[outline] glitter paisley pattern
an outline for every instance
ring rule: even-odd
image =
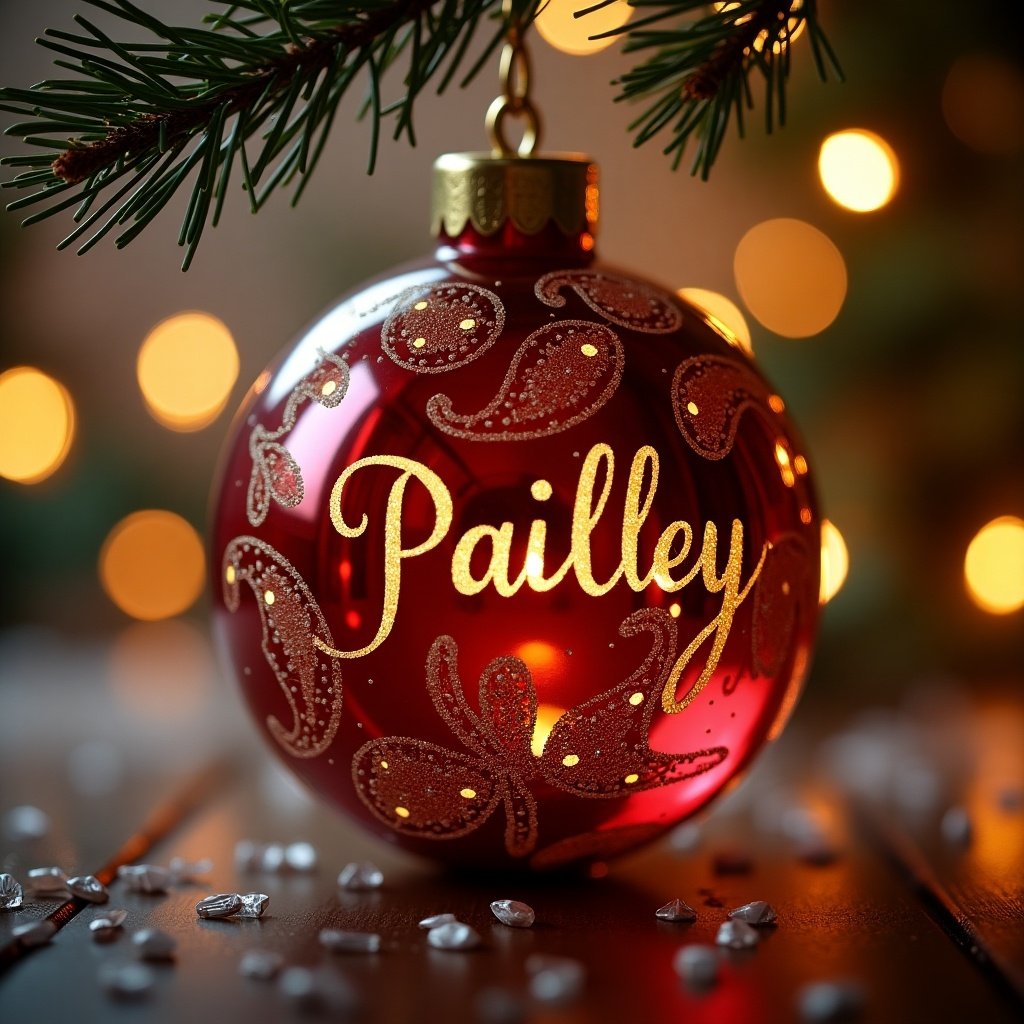
[[[391,360],[401,367],[419,373],[443,373],[465,366],[483,354],[499,336],[505,324],[505,310],[497,295],[485,288],[465,283],[415,286],[399,296],[395,309],[386,319],[381,330],[381,346]]]
[[[284,750],[296,757],[311,758],[320,755],[331,745],[338,728],[342,711],[342,680],[339,665],[313,644],[313,636],[333,647],[334,641],[323,614],[305,583],[291,564],[270,545],[252,536],[239,536],[228,544],[222,560],[221,575],[225,605],[231,613],[238,612],[241,599],[241,582],[247,583],[254,595],[262,626],[262,650],[292,714],[292,725],[288,727],[272,715],[266,719],[269,732]]]
[[[575,796],[611,799],[679,781],[708,771],[724,761],[729,751],[721,746],[683,754],[664,754],[651,750],[647,739],[653,715],[660,705],[657,698],[674,661],[677,627],[667,612],[647,608],[631,615],[619,629],[625,638],[649,631],[655,640],[645,661],[627,680],[564,714],[555,724],[539,758],[530,752],[538,705],[534,684],[526,664],[514,656],[501,656],[488,663],[479,681],[479,713],[470,708],[458,672],[458,649],[453,637],[441,636],[432,644],[426,667],[427,687],[435,708],[468,753],[453,751],[409,736],[373,739],[355,752],[352,778],[359,796],[377,818],[403,834],[432,839],[452,839],[478,829],[502,803],[506,812],[505,847],[512,856],[525,856],[535,849],[538,837],[537,804],[526,783],[535,776]]]
[[[812,608],[817,602],[816,581],[808,577],[807,569],[811,562],[807,545],[801,537],[790,533],[775,541],[768,550],[764,566],[753,591],[753,622],[751,640],[754,669],[763,677],[774,677],[780,669],[791,646],[791,639],[800,617],[806,613],[809,603]]]
[[[565,307],[566,300],[559,292],[565,288],[572,288],[592,310],[610,322],[641,333],[658,334],[672,333],[681,327],[683,320],[682,308],[669,294],[640,282],[606,272],[578,270],[564,270],[546,274],[538,280],[535,286],[535,294],[540,301],[554,308]]]
[[[460,414],[453,411],[451,400],[444,394],[434,395],[427,403],[427,415],[435,426],[450,435],[470,440],[507,441],[535,439],[562,432],[587,419],[605,405],[615,392],[621,379],[624,361],[622,344],[616,334],[604,326],[586,321],[568,320],[548,324],[529,335],[514,356],[502,385],[494,399],[477,413]]]
[[[715,355],[701,355],[684,360],[676,369],[672,383],[672,405],[677,424],[684,438],[695,452],[710,460],[721,460],[732,450],[740,418],[745,410],[754,409],[770,417],[769,390],[759,376],[738,360]]]
[[[301,470],[280,439],[294,427],[298,410],[303,402],[312,400],[327,408],[336,408],[345,396],[349,381],[349,366],[335,355],[319,350],[317,366],[295,386],[285,405],[281,425],[271,432],[258,422],[252,429],[248,445],[253,467],[248,490],[246,510],[250,525],[259,526],[265,521],[272,500],[286,508],[294,507],[301,502],[304,492]]]

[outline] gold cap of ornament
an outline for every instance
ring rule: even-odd
[[[598,219],[598,168],[589,158],[579,154],[554,154],[547,156],[496,155],[481,153],[450,153],[439,157],[434,163],[431,231],[436,235],[442,231],[450,237],[459,236],[470,223],[481,235],[490,236],[508,222],[525,235],[536,235],[551,221],[567,236],[595,233]]]

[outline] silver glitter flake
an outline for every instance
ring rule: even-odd
[[[166,894],[170,887],[172,879],[170,871],[166,868],[154,865],[144,864],[124,865],[118,868],[118,876],[126,885],[129,891],[138,893],[159,895]]]
[[[4,831],[8,839],[15,842],[42,839],[48,834],[50,827],[50,821],[45,812],[35,806],[27,805],[12,807],[4,816]]]
[[[131,939],[141,958],[149,960],[167,960],[173,957],[177,944],[175,939],[167,933],[157,929],[150,928],[135,932]]]
[[[5,873],[0,873],[0,911],[16,910],[22,906],[24,893],[21,885],[12,875]]]
[[[803,987],[799,995],[798,1002],[801,1019],[809,1024],[836,1024],[858,1020],[862,1016],[864,1005],[864,997],[862,989],[855,984],[848,982],[820,982]]]
[[[973,836],[973,825],[967,812],[963,807],[955,806],[948,809],[943,815],[940,825],[941,833],[946,842],[952,846],[964,848],[970,846]]]
[[[155,983],[155,978],[152,970],[144,964],[132,963],[119,964],[109,963],[102,966],[99,973],[99,980],[102,987],[111,995],[118,998],[131,999],[144,997],[151,991]]]
[[[419,927],[422,929],[430,929],[442,926],[447,924],[458,923],[457,916],[448,912],[429,916],[419,921]]]
[[[282,971],[284,964],[283,956],[268,950],[250,950],[243,955],[239,962],[239,972],[242,976],[258,980],[267,981],[272,980]]]
[[[298,873],[307,873],[313,871],[316,867],[318,859],[317,851],[313,845],[307,842],[292,842],[285,847],[285,864],[289,870]]]
[[[535,912],[528,904],[513,900],[503,899],[491,902],[490,908],[495,917],[502,923],[508,926],[522,928],[529,928],[535,923]]]
[[[58,867],[44,867],[28,870],[26,886],[33,894],[47,896],[62,896],[66,894],[67,884],[67,875]]]
[[[719,927],[716,937],[717,945],[737,950],[756,947],[760,940],[757,930],[743,920],[731,920],[724,923]]]
[[[122,909],[108,909],[103,915],[92,920],[88,926],[94,940],[98,942],[111,942],[120,935],[122,926],[127,917],[127,911]]]
[[[258,859],[257,869],[265,873],[279,873],[285,869],[286,865],[285,845],[278,843],[271,843],[264,846],[260,852]]]
[[[11,936],[25,947],[34,947],[43,945],[49,942],[57,930],[54,922],[48,919],[42,919],[16,926],[11,931]]]
[[[74,897],[95,904],[103,904],[109,900],[109,894],[105,886],[93,875],[71,877],[67,882],[67,888]]]
[[[535,955],[527,958],[526,967],[531,976],[530,981],[530,993],[537,1001],[555,1005],[563,1005],[575,1001],[582,994],[585,980],[585,970],[581,962],[567,958]]]
[[[480,946],[481,939],[478,933],[468,925],[457,921],[441,925],[430,929],[427,936],[427,941],[430,946],[439,950],[454,951],[462,951],[474,949]]]
[[[312,970],[300,967],[290,967],[280,973],[277,987],[280,994],[286,1000],[299,1007],[306,1008],[315,1007],[319,1001],[319,995],[316,976]]]
[[[732,920],[745,922],[756,927],[771,925],[775,923],[777,918],[776,910],[767,902],[758,900],[745,904],[730,911],[727,916]]]
[[[351,891],[366,891],[380,888],[383,883],[383,874],[376,865],[370,862],[351,862],[344,866],[338,877],[337,883],[339,887]]]
[[[322,929],[319,933],[319,942],[324,948],[333,953],[375,953],[379,952],[381,944],[380,934],[354,931],[346,931],[335,929]]]
[[[175,884],[185,884],[201,882],[213,870],[213,861],[207,858],[196,861],[190,861],[182,857],[175,857],[170,859],[169,870],[172,879]]]
[[[235,866],[240,871],[247,872],[256,871],[259,867],[264,845],[251,840],[240,840],[235,844],[234,856]]]
[[[242,918],[257,919],[262,917],[269,903],[269,895],[261,893],[249,893],[240,895],[241,905],[237,913],[238,917]]]
[[[682,900],[676,898],[658,909],[654,915],[659,919],[667,922],[680,923],[687,923],[695,921],[697,917],[696,911]]]
[[[690,945],[684,947],[677,952],[673,962],[674,969],[681,979],[691,988],[704,989],[713,986],[718,979],[719,961],[717,951],[712,947],[704,945]]]
[[[242,897],[236,893],[220,893],[208,896],[200,900],[195,907],[196,912],[199,917],[205,919],[219,919],[234,916],[242,909]]]

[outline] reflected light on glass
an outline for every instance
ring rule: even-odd
[[[891,200],[898,186],[899,166],[895,154],[886,141],[875,133],[858,128],[830,134],[821,145],[818,162],[820,180],[827,193],[840,206],[856,212],[870,212],[881,208]]]
[[[806,222],[790,218],[779,218],[763,222],[750,229],[739,242],[734,258],[734,272],[739,293],[750,312],[765,327],[784,337],[797,338],[809,337],[826,329],[838,315],[847,292],[847,274],[844,261],[837,247],[824,233]]]
[[[128,626],[117,635],[112,646],[109,665],[109,681],[114,698],[121,708],[143,719],[190,718],[201,709],[211,691],[211,685],[216,676],[214,661],[204,632],[191,623],[178,618],[160,622],[139,622]]]
[[[544,746],[555,724],[564,713],[566,709],[557,705],[541,703],[538,706],[536,719],[531,741],[531,752],[535,757],[539,757],[543,754]]]
[[[954,136],[970,148],[988,155],[1006,155],[1024,151],[1024,74],[1017,65],[1001,56],[976,53],[962,56],[955,61],[949,71],[942,91],[942,112],[948,127]]]
[[[170,429],[183,432],[199,430],[213,422],[224,408],[239,373],[239,357],[231,332],[218,318],[199,312],[187,312],[166,319],[152,328],[140,348],[137,361],[137,380],[148,410],[157,421]]]
[[[984,611],[999,615],[1012,613],[1024,607],[1024,520],[1014,516],[1002,516],[991,521],[981,528],[969,544],[964,561],[964,575],[969,597]]]
[[[727,297],[715,291],[699,288],[683,288],[678,290],[678,294],[704,312],[712,326],[731,344],[751,356],[753,352],[749,327],[740,309]]]
[[[0,476],[22,484],[35,484],[45,479],[58,469],[69,452],[75,432],[74,406],[68,392],[61,384],[38,369],[21,365],[0,374]]]
[[[204,578],[204,561],[203,545],[195,529],[180,516],[165,510],[145,510],[131,514],[116,525],[105,540],[99,558],[99,574],[105,592],[120,609],[131,617],[149,621],[172,617],[186,611],[202,593]]]
[[[823,605],[830,601],[841,589],[847,576],[849,564],[848,549],[840,532],[829,519],[822,519],[821,524],[821,577],[819,603]]]
[[[632,8],[623,0],[615,0],[607,6],[578,18],[574,17],[575,13],[592,5],[591,0],[546,0],[533,24],[542,38],[551,46],[566,54],[583,56],[599,52],[622,38],[616,35],[598,39],[589,38],[622,27],[632,16]]]

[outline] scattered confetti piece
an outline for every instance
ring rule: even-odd
[[[381,943],[381,938],[379,934],[373,933],[332,929],[322,929],[319,933],[319,942],[324,948],[333,953],[376,953],[380,951]]]
[[[249,893],[247,894],[241,894],[241,907],[238,913],[238,917],[250,919],[258,919],[263,917],[270,900],[269,895],[261,893]]]
[[[730,911],[727,916],[732,920],[745,922],[753,926],[767,926],[775,923],[777,918],[776,910],[767,902],[758,900],[742,905]]]
[[[585,971],[582,963],[573,959],[540,955],[527,957],[526,968],[530,976],[530,993],[538,1001],[549,1004],[562,1005],[572,1002],[582,994],[585,980]]]
[[[193,862],[181,857],[175,857],[170,860],[169,867],[170,876],[174,883],[178,885],[202,882],[213,869],[213,861],[207,858]]]
[[[141,958],[148,960],[167,960],[173,958],[177,943],[173,937],[158,929],[148,928],[133,933],[132,942]]]
[[[277,987],[281,996],[298,1007],[307,1008],[315,1007],[319,1001],[319,994],[316,977],[313,971],[300,967],[291,967],[284,970],[280,973]]]
[[[697,917],[696,911],[681,899],[676,898],[658,909],[655,913],[657,918],[669,922],[694,922]]]
[[[234,858],[236,869],[246,872],[254,871],[258,869],[264,845],[250,840],[241,840],[236,843],[234,851]]]
[[[239,962],[239,972],[242,976],[258,980],[266,981],[273,980],[282,970],[284,966],[284,960],[282,956],[269,950],[250,950],[243,954]]]
[[[686,854],[694,852],[699,848],[701,840],[701,829],[696,823],[688,822],[677,827],[670,833],[668,841],[670,849],[676,854]]]
[[[279,843],[270,843],[263,847],[260,853],[258,861],[258,870],[268,873],[280,873],[286,866],[286,849],[284,845]]]
[[[54,866],[30,869],[27,874],[26,888],[34,894],[48,896],[61,896],[66,893],[67,885],[67,875],[59,868]]]
[[[297,873],[306,873],[311,872],[317,867],[318,855],[314,846],[307,842],[292,842],[285,847],[285,863],[288,869]]]
[[[456,915],[449,913],[441,913],[424,918],[418,922],[421,929],[430,929],[447,924],[458,923]]]
[[[490,908],[495,917],[502,923],[510,927],[527,928],[531,927],[535,921],[535,912],[528,904],[513,900],[503,899],[490,902]]]
[[[377,866],[370,862],[353,862],[345,865],[339,875],[337,882],[338,886],[349,891],[366,891],[380,888],[383,883],[383,874]]]
[[[118,868],[118,878],[124,881],[129,891],[146,894],[157,895],[166,894],[170,888],[171,880],[171,873],[167,868],[146,864],[124,865]]]
[[[144,964],[134,963],[106,963],[100,968],[99,975],[100,985],[112,996],[129,999],[140,998],[148,994],[155,984],[155,978],[152,970]]]
[[[752,860],[745,852],[738,850],[722,850],[714,854],[712,865],[714,873],[718,875],[734,875],[751,873],[753,867]]]
[[[864,995],[860,986],[849,982],[819,982],[804,987],[797,998],[801,1019],[809,1024],[837,1024],[856,1020],[861,1017],[864,1006]]]
[[[218,893],[205,897],[196,903],[195,909],[198,916],[204,919],[220,919],[233,916],[241,910],[243,904],[241,895],[234,893]]]
[[[480,991],[475,1000],[476,1018],[484,1024],[524,1024],[528,1017],[528,1006],[524,998],[516,992],[497,988],[491,988]]]
[[[36,840],[44,838],[50,831],[50,821],[48,815],[37,807],[29,805],[21,805],[9,809],[4,816],[4,832],[8,839],[15,842],[29,840]]]
[[[68,891],[75,897],[96,904],[103,904],[109,900],[109,893],[105,886],[93,875],[71,877],[66,882]]]
[[[432,928],[428,933],[427,940],[430,946],[439,950],[458,951],[468,950],[476,948],[481,945],[481,939],[478,933],[471,927],[461,922],[455,921]]]
[[[88,926],[94,940],[98,942],[111,942],[120,935],[123,924],[127,917],[127,911],[122,909],[108,909],[103,915],[92,920]]]
[[[706,945],[687,945],[678,951],[673,961],[674,970],[688,986],[697,989],[709,988],[717,982],[719,968],[719,960],[717,952],[714,948]]]
[[[973,827],[971,819],[964,807],[955,806],[948,809],[944,814],[941,820],[940,827],[941,833],[946,842],[954,846],[965,848],[971,844],[973,836]]]
[[[757,930],[743,920],[731,920],[723,923],[719,928],[716,937],[717,945],[737,950],[752,948],[758,944],[759,938]]]
[[[19,942],[23,947],[35,947],[47,944],[56,932],[56,925],[48,917],[14,927],[11,931],[11,936]]]
[[[23,905],[24,892],[20,883],[11,875],[7,873],[0,873],[0,911],[16,910]]]

